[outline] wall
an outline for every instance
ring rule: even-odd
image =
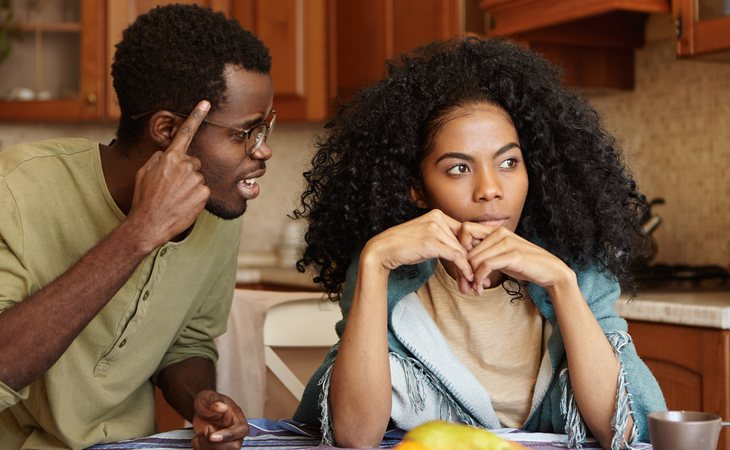
[[[267,174],[260,180],[261,192],[259,197],[249,203],[244,222],[241,249],[241,264],[276,264],[276,246],[287,223],[292,222],[286,217],[297,205],[298,196],[303,187],[303,179],[301,175],[308,165],[312,154],[314,136],[322,127],[321,123],[280,123],[268,141],[273,150],[273,157],[267,164]],[[64,124],[42,123],[31,124],[0,122],[0,149],[19,143],[58,137],[84,137],[107,144],[115,135],[115,126],[111,124]]]
[[[639,183],[639,187],[649,198],[662,197],[667,203],[654,209],[664,220],[654,233],[658,246],[656,262],[729,265],[730,261],[730,184],[727,180],[727,169],[730,165],[730,62],[716,62],[696,59],[679,61],[675,55],[672,24],[670,16],[652,16],[647,27],[647,44],[636,53],[636,87],[631,92],[589,97],[590,101],[603,115],[607,128],[611,130],[625,149],[627,160]]]

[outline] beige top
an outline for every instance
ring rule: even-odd
[[[212,339],[224,331],[233,293],[241,219],[225,221],[203,211],[186,239],[165,244],[150,254],[137,268],[127,282],[88,325],[44,376],[17,393],[0,382],[0,447],[4,449],[31,449],[82,448],[98,443],[142,436],[154,433],[154,394],[151,379],[164,367],[192,356],[216,359],[217,353]],[[0,314],[22,301],[55,279],[125,218],[111,197],[102,172],[98,145],[82,139],[61,139],[14,147],[0,154]],[[42,317],[28,326],[43,327]]]
[[[543,352],[543,319],[537,307],[526,295],[526,289],[522,288],[524,298],[514,301],[502,286],[486,290],[481,296],[462,294],[458,289],[458,285],[438,262],[433,275],[417,292],[422,303],[433,319],[453,352],[475,376],[490,394],[495,412],[504,426],[518,428],[523,425],[529,414],[535,384]]]

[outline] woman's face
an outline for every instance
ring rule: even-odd
[[[423,186],[412,188],[412,197],[420,208],[439,209],[449,216],[461,222],[476,222],[494,226],[503,226],[514,232],[519,221],[528,190],[528,177],[516,130],[508,114],[499,107],[486,102],[452,108],[443,118],[445,122],[435,136],[432,149],[421,164]]]

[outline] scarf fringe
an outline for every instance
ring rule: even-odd
[[[619,363],[615,409],[614,415],[611,420],[611,427],[613,435],[611,442],[611,450],[636,450],[638,441],[638,430],[634,419],[632,425],[631,434],[629,440],[625,439],[629,418],[633,418],[633,395],[629,392],[626,377],[626,372],[620,357],[623,350],[631,341],[630,335],[622,331],[614,331],[606,334],[607,338],[613,349]],[[562,395],[560,407],[562,413],[566,420],[565,431],[568,437],[567,446],[571,448],[581,448],[585,442],[587,433],[586,427],[576,403],[570,382],[568,369],[564,368],[560,373],[559,380]]]
[[[478,422],[458,404],[441,383],[436,380],[433,375],[422,366],[418,360],[391,352],[390,356],[394,357],[399,363],[405,375],[407,392],[409,400],[414,409],[418,413],[423,412],[425,408],[425,387],[427,386],[434,390],[437,394],[439,399],[439,418],[450,422],[457,421],[473,426],[479,426]]]

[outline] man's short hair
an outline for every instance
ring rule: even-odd
[[[264,74],[270,73],[271,61],[268,50],[258,38],[248,31],[244,30],[236,20],[228,19],[221,13],[193,5],[176,4],[155,8],[140,17],[124,31],[122,39],[117,45],[112,68],[113,83],[122,113],[116,137],[120,142],[129,145],[137,142],[145,125],[146,120],[131,120],[130,115],[163,109],[187,113],[202,99],[210,100],[212,112],[225,100],[226,83],[223,70],[229,65],[242,67],[247,70]]]

